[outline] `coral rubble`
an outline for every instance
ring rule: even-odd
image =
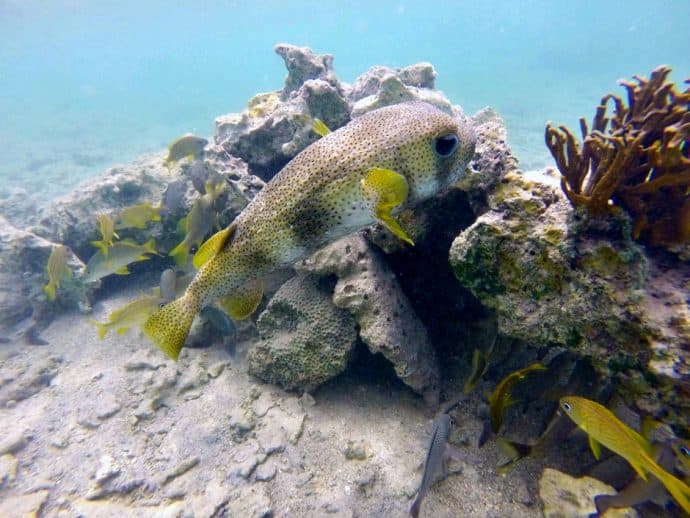
[[[546,126],[546,143],[562,173],[561,186],[574,207],[584,207],[590,215],[599,215],[624,209],[632,216],[634,237],[659,245],[690,242],[690,87],[681,92],[671,83],[666,81],[671,69],[665,65],[654,70],[649,80],[635,75],[635,81],[620,81],[627,91],[627,105],[620,97],[610,94],[602,98],[589,130],[584,118],[579,119],[583,142],[581,147],[572,132],[565,126]],[[607,117],[609,101],[614,104],[614,114]]]

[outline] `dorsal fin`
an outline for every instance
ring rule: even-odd
[[[204,264],[227,246],[235,233],[237,226],[233,221],[229,226],[213,235],[205,242],[201,246],[194,256],[192,261],[195,268],[200,269]]]

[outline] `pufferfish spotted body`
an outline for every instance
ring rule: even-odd
[[[377,222],[408,243],[413,244],[395,219],[395,214],[449,187],[460,179],[473,155],[476,139],[472,128],[425,102],[409,102],[373,110],[321,138],[301,152],[276,175],[227,228],[213,236],[198,250],[193,264],[200,269],[182,297],[157,310],[144,325],[144,332],[171,358],[177,359],[195,316],[203,307],[218,299],[234,319],[251,315],[259,304],[262,293],[261,277],[273,270],[290,265],[327,244]]]

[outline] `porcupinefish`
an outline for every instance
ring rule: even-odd
[[[145,332],[170,358],[177,359],[194,318],[202,308],[220,297],[256,300],[256,295],[246,285],[262,286],[256,280],[276,269],[290,265],[327,244],[377,222],[407,243],[412,243],[394,216],[402,209],[427,199],[457,182],[463,175],[474,153],[476,138],[471,127],[425,102],[410,102],[386,107],[371,111],[319,139],[296,156],[266,185],[228,227],[214,235],[201,246],[194,259],[194,265],[200,268],[183,296],[155,312],[144,325]],[[247,303],[246,308],[255,309],[256,305]],[[240,300],[234,307],[243,306]]]

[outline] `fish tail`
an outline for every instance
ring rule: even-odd
[[[177,266],[182,267],[186,265],[188,257],[189,248],[184,241],[183,241],[174,248],[169,254],[174,260]]]
[[[196,298],[186,293],[180,298],[165,305],[150,316],[143,326],[144,331],[149,338],[172,359],[177,360],[188,334],[192,323],[196,315],[200,310],[200,305]]]
[[[146,251],[146,252],[157,255],[158,251],[156,247],[155,239],[153,238],[152,238],[142,245]]]
[[[108,248],[108,243],[102,240],[97,240],[99,241],[91,241],[91,244],[101,252],[103,256],[107,258],[108,256],[109,246]]]
[[[419,514],[421,506],[422,499],[419,495],[411,506],[409,513],[411,517],[416,518],[420,515]]]
[[[528,456],[532,453],[533,447],[532,445],[515,442],[499,437],[497,440],[497,445],[502,452],[509,457],[511,462],[515,462],[523,458]]]
[[[105,338],[108,332],[108,327],[104,324],[100,322],[95,320],[91,320],[90,322],[97,328],[98,334],[99,339],[102,340]]]
[[[56,299],[56,284],[50,282],[44,286],[44,290],[46,294],[48,299],[50,302],[54,302]]]
[[[686,513],[690,513],[690,487],[682,481],[666,471],[655,463],[650,466],[650,471],[664,486]]]

